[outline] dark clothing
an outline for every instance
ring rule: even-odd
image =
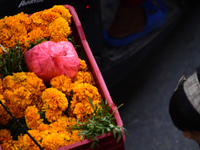
[[[120,4],[124,5],[123,6],[131,8],[132,7],[136,7],[143,3],[145,0],[120,0]]]
[[[53,5],[67,4],[69,0],[0,0],[0,18],[3,18],[5,16],[11,16],[16,14],[22,12],[26,13],[31,14],[37,11],[39,11],[53,7]]]

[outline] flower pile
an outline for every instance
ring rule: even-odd
[[[94,148],[98,141],[97,136],[111,132],[115,138],[118,133],[118,142],[122,137],[123,130],[125,131],[123,127],[116,126],[113,115],[116,110],[111,114],[111,108],[106,101],[104,102],[102,97],[98,90],[92,73],[88,66],[87,62],[82,57],[82,53],[75,48],[78,47],[73,39],[72,31],[70,26],[72,14],[63,6],[57,5],[49,9],[35,13],[31,15],[20,13],[14,16],[5,17],[0,20],[0,72],[1,76],[0,81],[0,145],[3,150],[40,150],[40,145],[43,150],[53,150],[87,139],[95,141],[91,144],[91,148]],[[27,71],[27,65],[24,59],[24,53],[29,51],[32,47],[43,42],[48,42],[51,41],[59,43],[61,41],[68,41],[72,43],[76,50],[80,63],[74,76],[58,75],[51,78],[49,84],[45,83],[35,72]],[[21,127],[18,123],[22,125]]]
[[[97,88],[94,84],[94,79],[91,73],[88,69],[86,62],[83,60],[81,60],[81,66],[78,74],[73,78],[63,75],[55,77],[51,80],[51,87],[46,87],[42,80],[36,76],[33,72],[23,72],[13,73],[13,75],[6,76],[3,80],[0,80],[0,98],[3,103],[17,119],[24,119],[29,132],[33,137],[44,149],[49,150],[53,150],[57,148],[65,146],[76,142],[81,141],[78,130],[71,130],[67,128],[75,125],[77,119],[82,122],[86,122],[85,117],[89,117],[93,111],[93,110],[87,98],[90,97],[95,105],[98,105],[101,101],[101,96]],[[12,133],[6,129],[2,129],[0,132],[0,142],[3,149],[39,149],[37,146],[30,138],[27,134],[22,134],[18,135],[17,141],[12,139]],[[2,127],[6,127],[12,119],[2,106],[0,106],[0,123]]]
[[[0,81],[0,100],[13,115],[21,123],[44,150],[53,150],[85,139],[78,135],[79,130],[71,130],[71,127],[77,124],[77,120],[83,123],[88,121],[86,118],[90,118],[94,110],[90,104],[88,98],[92,99],[93,104],[97,107],[101,102],[102,97],[95,85],[95,81],[93,76],[89,69],[85,60],[79,58],[80,64],[78,73],[73,77],[62,75],[57,76],[51,79],[50,85],[47,85],[33,72],[22,71],[18,72],[12,72],[12,74],[4,76]],[[31,43],[37,43],[38,40],[42,40],[39,42],[52,41],[56,42],[63,41],[67,41],[72,32],[70,27],[71,21],[71,15],[68,9],[63,6],[58,5],[49,9],[35,13],[30,16],[28,14],[20,13],[14,16],[5,17],[0,20],[0,45],[1,43],[0,54],[4,57],[4,53],[12,49],[11,54],[16,50],[11,48],[17,46],[21,48],[22,54],[30,49]],[[36,149],[34,150],[40,149],[29,136],[22,131],[20,127],[16,125],[13,119],[0,104],[0,144],[3,150]],[[9,57],[10,53],[7,53],[7,57]],[[4,60],[4,64],[9,63]]]
[[[64,6],[56,5],[55,6],[49,9],[47,9],[43,11],[37,12],[33,14],[29,17],[29,15],[24,13],[23,12],[13,16],[7,16],[2,19],[0,19],[0,44],[7,49],[14,47],[19,41],[19,46],[22,47],[22,51],[27,51],[29,46],[30,46],[30,43],[34,43],[38,40],[44,39],[56,42],[61,41],[68,41],[67,37],[72,33],[71,26],[70,28],[71,21],[71,17],[72,17],[68,9],[67,10]],[[3,52],[1,47],[0,50],[0,54],[4,53]]]

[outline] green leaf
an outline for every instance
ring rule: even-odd
[[[111,109],[111,106],[107,104],[107,101],[103,102],[103,100],[101,100],[101,105],[100,103],[98,108],[97,104],[95,108],[90,97],[88,97],[89,102],[94,111],[95,112],[92,112],[90,117],[88,118],[86,117],[87,122],[83,122],[77,121],[77,124],[70,128],[75,130],[79,130],[81,131],[77,134],[85,138],[93,141],[92,145],[91,143],[91,148],[94,148],[97,142],[98,142],[98,138],[96,138],[100,135],[103,135],[108,133],[110,132],[114,135],[115,139],[117,137],[117,143],[122,138],[123,132],[123,127],[116,126],[115,121],[114,123],[115,118],[113,117],[112,117],[115,111],[123,105],[121,105],[111,114],[109,113]],[[118,138],[117,136],[115,135],[118,135]]]
[[[125,104],[121,104],[121,105],[117,107],[117,109],[115,109],[111,115],[112,116],[117,110]]]
[[[105,131],[106,130],[102,129],[102,135],[104,135]]]
[[[40,38],[42,39],[38,38],[34,40],[34,42],[27,41],[29,44],[28,50],[41,43],[47,41],[47,39],[45,38]]]
[[[90,104],[94,111],[94,106],[92,101],[90,97],[88,97],[89,101]]]
[[[83,134],[80,139],[83,140],[84,138]]]
[[[9,53],[8,52],[0,43],[0,46],[5,53]]]
[[[18,72],[27,71],[26,62],[25,64],[24,58],[24,54],[25,53],[21,52],[21,47],[19,46],[19,42],[12,48],[8,48],[8,51],[4,49],[2,45],[0,45],[4,50],[3,54],[0,55],[0,67],[1,65],[0,69],[1,77],[2,78],[8,75],[12,75],[13,73]]]
[[[39,111],[36,113],[41,115],[45,113],[45,111]]]
[[[114,138],[116,138],[116,132],[114,128],[113,131]]]
[[[117,143],[121,140],[122,136],[122,133],[118,133]]]

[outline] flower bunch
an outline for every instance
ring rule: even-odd
[[[5,105],[11,112],[16,118],[20,118],[24,117],[24,112],[29,105],[37,105],[40,110],[42,102],[40,96],[42,93],[46,88],[46,87],[41,79],[36,76],[33,72],[26,72],[28,73],[22,72],[18,72],[20,73],[14,73],[13,76],[6,76],[1,83],[2,83],[3,91],[1,96],[1,100],[4,100]],[[5,116],[4,113],[0,116],[0,124],[4,125],[8,123],[9,119],[7,118],[10,118],[8,114],[6,115]],[[6,111],[1,111],[4,112]]]
[[[70,27],[71,21],[71,15],[68,9],[67,10],[64,6],[58,5],[53,6],[55,7],[38,12],[35,13],[30,16],[28,14],[22,13],[12,16],[7,16],[2,19],[0,19],[0,44],[8,50],[8,48],[12,48],[13,47],[19,42],[19,46],[22,47],[22,51],[27,51],[27,50],[30,45],[30,43],[34,43],[39,39],[44,39],[54,41],[56,42],[61,41],[68,41],[67,37],[72,33],[72,31]],[[4,53],[3,52],[2,48],[0,48],[0,54]]]
[[[62,114],[68,107],[68,99],[67,99],[65,94],[60,91],[56,90],[58,89],[53,88],[49,88],[45,90],[42,94],[43,107],[42,110],[45,111],[45,115],[47,119],[49,122],[53,122],[55,121],[62,116]]]
[[[20,119],[24,118],[28,131],[37,142],[46,150],[51,150],[71,144],[82,140],[79,134],[80,131],[76,130],[71,131],[70,127],[76,125],[76,120],[83,122],[88,121],[84,118],[90,117],[93,111],[88,98],[92,99],[93,104],[96,106],[101,103],[101,95],[95,85],[94,78],[85,61],[80,59],[81,64],[77,75],[71,78],[64,75],[57,76],[52,79],[50,87],[46,87],[42,80],[35,75],[34,72],[20,72],[4,77],[0,82],[0,99],[16,118]],[[17,140],[13,140],[11,131],[7,129],[2,129],[0,132],[0,142],[3,149],[11,148],[16,149],[39,149],[36,144],[32,141],[28,135],[22,133],[18,135]],[[0,124],[6,126],[12,119],[7,112],[6,113],[2,106],[0,108]],[[78,74],[88,74],[81,76]]]
[[[102,98],[96,86],[95,87],[95,82],[94,78],[92,74],[89,70],[85,61],[80,59],[80,66],[79,71],[75,77],[71,78],[63,75],[55,77],[50,81],[51,86],[61,91],[67,95],[71,99],[68,114],[71,117],[76,117],[76,118],[81,120],[82,121],[87,121],[84,119],[86,116],[89,117],[93,110],[89,102],[88,97],[92,99],[95,106],[101,103],[101,98]]]
[[[120,135],[119,140],[122,136],[122,128],[115,125],[112,116],[114,113],[110,115],[110,106],[103,102],[102,97],[98,90],[92,73],[88,66],[86,61],[79,56],[80,65],[78,69],[78,72],[75,76],[71,77],[64,75],[60,75],[53,77],[48,85],[33,72],[27,71],[20,66],[21,70],[19,71],[11,71],[6,74],[7,66],[11,66],[9,60],[15,60],[10,58],[10,54],[13,54],[13,58],[18,57],[19,62],[24,61],[21,56],[15,55],[14,50],[19,48],[22,55],[33,46],[43,42],[43,39],[56,42],[69,40],[74,46],[74,42],[70,25],[71,23],[71,15],[68,10],[63,6],[57,5],[52,8],[29,15],[21,13],[14,16],[6,17],[0,20],[0,50],[0,58],[3,58],[1,63],[0,68],[4,68],[2,72],[3,76],[0,80],[0,100],[2,105],[0,105],[0,143],[3,150],[11,150],[28,149],[39,150],[40,148],[36,145],[35,141],[45,150],[52,150],[78,142],[86,138],[92,140],[97,139],[96,136],[112,131],[115,137],[115,130]],[[30,135],[26,134],[16,122],[20,122]],[[9,111],[14,117],[10,117]],[[31,139],[30,134],[35,140]],[[13,61],[12,65],[17,63]],[[6,106],[7,111],[4,110]]]

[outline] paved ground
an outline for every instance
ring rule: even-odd
[[[114,86],[109,88],[113,101],[118,105],[124,102],[124,106],[119,110],[125,127],[129,132],[130,135],[126,137],[125,145],[127,150],[194,150],[199,149],[197,144],[191,140],[187,139],[182,136],[182,133],[175,128],[171,121],[168,111],[169,100],[174,90],[179,77],[183,74],[191,75],[196,67],[200,66],[200,14],[200,2],[196,2],[196,4],[185,13],[179,23],[170,35],[151,53],[148,56],[138,67],[134,69],[124,78]]]

